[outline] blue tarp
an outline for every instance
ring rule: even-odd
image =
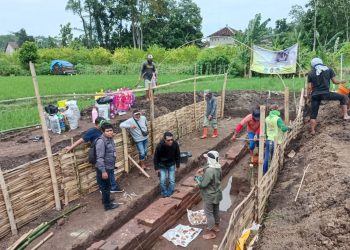
[[[54,66],[54,65],[58,64],[59,67],[73,67],[73,64],[69,62],[61,60],[53,60],[50,65],[50,71],[52,71]]]

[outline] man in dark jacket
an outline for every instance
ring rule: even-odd
[[[111,187],[110,180],[114,173],[114,169],[116,161],[116,149],[115,144],[113,138],[113,129],[112,125],[108,123],[104,123],[101,127],[103,134],[97,139],[96,144],[96,165],[95,163],[96,171],[96,175],[97,181],[101,186],[102,200],[105,210],[116,209],[119,205],[116,203],[112,203],[110,197],[110,191]]]
[[[142,77],[144,80],[144,86],[146,90],[146,98],[148,99],[150,98],[149,94],[149,90],[151,83],[153,89],[156,85],[156,70],[155,65],[153,61],[153,57],[150,53],[147,57],[147,61],[146,62],[142,64],[141,71],[139,79],[140,81]]]
[[[163,197],[167,197],[171,196],[174,192],[175,184],[175,167],[178,168],[180,167],[180,149],[178,144],[173,138],[173,134],[169,132],[165,132],[163,138],[157,146],[154,155],[154,165],[155,169],[160,177],[160,182],[161,194]],[[167,174],[169,181],[169,185],[167,188],[166,182]]]

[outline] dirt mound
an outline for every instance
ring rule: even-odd
[[[32,128],[0,135],[0,166],[2,170],[10,169],[30,161],[41,158],[46,156],[46,153],[43,140],[35,142],[31,139],[36,136],[42,136],[41,128]],[[253,106],[275,103],[283,105],[284,97],[282,93],[271,93],[268,100],[268,92],[244,91],[233,91],[226,94],[225,116],[242,117],[248,114]],[[155,117],[167,114],[188,105],[193,104],[193,93],[173,93],[169,94],[156,94],[155,99]],[[71,143],[70,138],[74,138],[74,141],[78,140],[84,131],[93,126],[91,122],[91,112],[92,108],[87,108],[81,112],[82,116],[78,129],[59,135],[50,133],[51,144],[53,153],[58,152]],[[148,117],[149,113],[149,102],[143,97],[137,97],[133,109],[138,109],[144,111]],[[120,132],[119,123],[124,120],[132,116],[130,111],[127,115],[121,116],[117,116],[111,120],[116,132]],[[291,98],[290,103],[291,119],[295,113],[294,104],[298,101]],[[198,102],[203,101],[203,96],[198,92],[197,97]],[[222,93],[216,93],[217,96]]]
[[[292,149],[298,151],[294,158],[286,160],[278,181],[270,196],[267,213],[264,223],[264,227],[258,247],[260,249],[279,249],[283,248],[292,249],[349,249],[350,241],[350,170],[349,165],[350,157],[349,153],[350,147],[349,133],[350,122],[342,120],[339,105],[335,103],[329,103],[321,107],[318,119],[320,123],[315,136],[309,136],[309,126],[305,125],[303,135],[292,143],[288,152]],[[297,202],[294,201],[304,170],[309,165]]]

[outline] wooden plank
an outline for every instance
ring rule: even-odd
[[[18,233],[14,215],[10,198],[3,174],[3,173],[0,167],[0,184],[6,208],[8,218],[10,223],[11,231],[13,235],[17,235]]]
[[[53,156],[51,147],[50,142],[50,138],[48,134],[48,130],[45,119],[43,111],[43,107],[41,101],[38,84],[34,65],[31,61],[29,64],[33,82],[35,93],[37,98],[37,102],[38,110],[40,118],[43,135],[44,139],[47,156],[48,161],[50,170],[52,183],[54,194],[55,200],[56,210],[61,210],[61,205],[59,195],[58,186],[55,167],[54,168]]]
[[[151,178],[150,177],[146,171],[142,169],[144,168],[140,167],[138,163],[132,158],[128,155],[128,157],[137,168],[139,168],[139,169],[147,178]]]
[[[128,146],[127,133],[125,128],[122,129],[123,143],[124,160],[124,169],[128,174],[130,170],[129,168],[128,153]]]

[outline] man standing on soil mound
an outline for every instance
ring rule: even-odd
[[[207,240],[216,238],[216,233],[220,231],[219,228],[220,219],[219,216],[219,205],[222,198],[221,184],[222,174],[221,166],[219,163],[219,153],[216,151],[210,151],[203,156],[207,158],[207,166],[199,169],[196,173],[195,180],[198,184],[204,204],[204,211],[207,218],[207,233],[202,237]]]
[[[338,100],[342,106],[343,116],[344,120],[349,120],[350,118],[347,112],[347,105],[349,100],[347,96],[336,93],[330,92],[330,79],[335,84],[342,84],[346,83],[346,80],[336,80],[334,71],[330,68],[323,64],[323,61],[319,58],[315,58],[311,60],[312,70],[308,74],[308,93],[311,93],[311,113],[310,117],[311,133],[313,136],[315,133],[315,129],[317,124],[316,120],[318,113],[320,104],[322,100]]]
[[[212,138],[214,138],[218,137],[218,133],[217,116],[217,98],[209,91],[208,90],[205,94],[205,98],[207,106],[206,112],[204,116],[203,127],[203,135],[199,138],[204,139],[208,137],[208,128],[209,124],[211,125],[213,129],[213,133]]]
[[[248,136],[249,142],[249,148],[250,152],[251,162],[253,162],[254,149],[258,146],[258,139],[260,132],[260,110],[254,108],[251,114],[248,115],[244,118],[242,120],[236,127],[234,133],[231,140],[235,141],[237,136],[245,125],[247,125]]]
[[[164,198],[169,197],[174,193],[175,183],[175,176],[176,168],[180,168],[180,149],[178,144],[173,138],[173,134],[169,132],[164,132],[163,138],[157,146],[154,155],[154,166],[157,173],[160,177],[160,182],[161,194]],[[168,176],[169,184],[167,188],[166,181]]]
[[[146,90],[146,97],[148,101],[150,97],[149,94],[149,90],[151,83],[153,88],[156,86],[156,70],[155,65],[153,61],[153,57],[150,53],[147,57],[147,61],[142,65],[139,80],[140,81],[142,77],[144,80],[144,87]]]
[[[148,137],[147,120],[145,116],[142,116],[140,111],[138,110],[134,110],[133,113],[133,117],[128,119],[120,124],[120,128],[124,128],[128,129],[132,137],[136,144],[139,154],[140,166],[145,170],[149,170],[149,168],[145,166],[145,161],[147,156],[148,148]]]
[[[67,146],[64,150],[65,150],[67,154],[69,152],[78,146],[84,143],[89,143],[92,145],[94,141],[102,135],[101,127],[104,123],[108,122],[102,117],[97,117],[95,120],[95,126],[87,130],[84,134],[82,138],[81,138],[72,145],[71,146]],[[121,189],[115,179],[115,178],[114,174],[110,176],[111,186],[111,193],[122,193],[124,190]],[[102,187],[101,183],[98,182],[99,188],[102,193]],[[113,167],[113,171],[114,173],[114,168]]]

